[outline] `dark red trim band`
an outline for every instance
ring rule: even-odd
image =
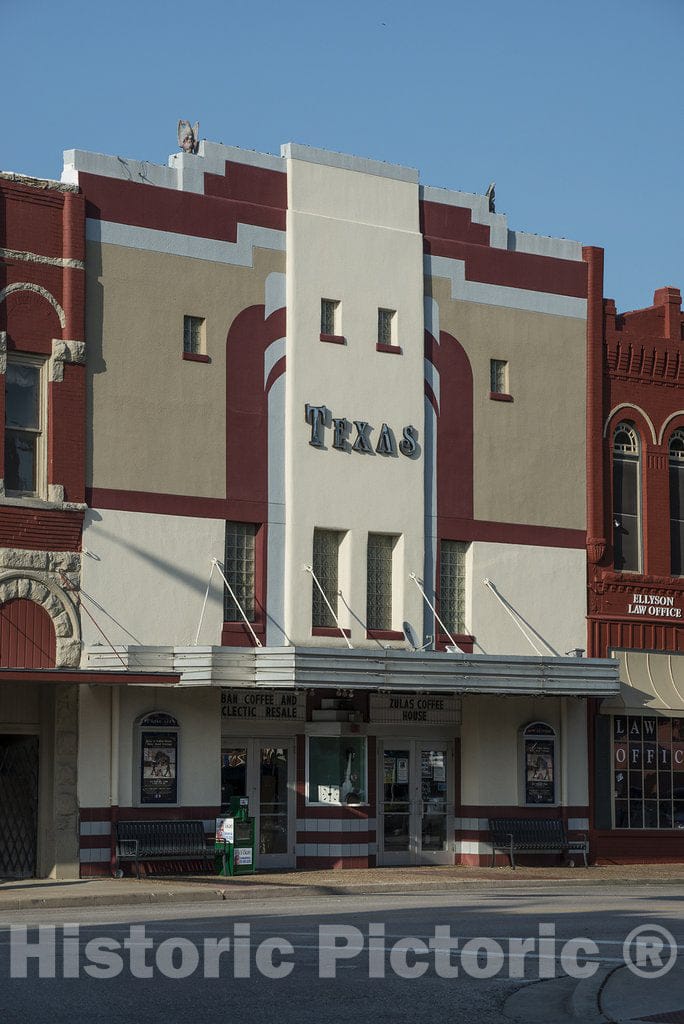
[[[388,345],[376,343],[376,351],[384,353],[402,355],[402,348],[398,346]]]
[[[321,333],[319,336],[321,342],[323,342],[341,345],[346,345],[346,338],[343,336],[332,335]]]
[[[186,352],[184,351],[182,354],[182,358],[185,360],[204,363],[211,363],[211,358],[207,355],[198,353]]]
[[[403,631],[375,629],[368,629],[366,633],[367,639],[380,640],[401,640],[405,639]]]
[[[489,392],[489,399],[502,402],[513,402],[514,400],[513,396],[509,394],[505,393],[495,392]]]

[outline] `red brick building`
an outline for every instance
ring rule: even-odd
[[[592,657],[617,657],[621,666],[622,699],[593,703],[590,750],[594,752],[592,850],[598,861],[681,860],[684,855],[684,423],[682,352],[683,324],[680,290],[670,287],[657,290],[651,307],[618,315],[613,300],[603,298],[603,253],[594,248],[584,250],[589,269],[588,344],[588,654]]]

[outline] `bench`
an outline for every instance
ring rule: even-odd
[[[511,867],[515,870],[515,853],[553,853],[564,854],[569,857],[574,853],[583,855],[585,867],[588,867],[588,841],[584,835],[568,840],[563,820],[557,819],[515,818],[498,818],[489,820],[490,840],[492,848],[492,857],[491,866],[495,865],[495,857],[497,850],[509,855]]]
[[[116,841],[117,875],[121,876],[119,865],[121,861],[135,861],[136,878],[140,878],[139,863],[143,861],[172,860],[201,860],[213,863],[214,851],[208,849],[203,822],[199,820],[156,820],[154,821],[130,821],[118,822],[116,826]]]

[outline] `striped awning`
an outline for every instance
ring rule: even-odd
[[[601,711],[643,710],[684,713],[684,654],[622,650],[614,650],[610,653],[618,660],[620,667],[620,696],[603,700]]]

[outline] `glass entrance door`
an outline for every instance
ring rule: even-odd
[[[221,800],[223,809],[227,810],[231,796],[245,796],[249,797],[249,813],[256,818],[256,866],[262,870],[282,868],[294,866],[294,741],[278,737],[264,740],[254,739],[223,742],[221,758]]]
[[[379,791],[381,802],[378,827],[379,854],[382,864],[453,863],[453,757],[453,743],[415,740],[392,741],[387,739],[381,743]]]

